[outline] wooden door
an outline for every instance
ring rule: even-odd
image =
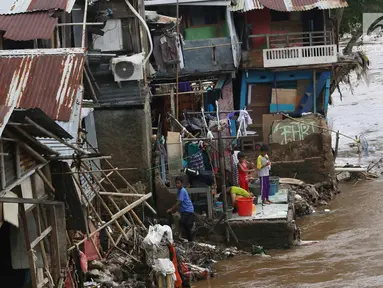
[[[249,113],[253,121],[253,125],[250,126],[260,135],[260,140],[263,141],[263,134],[262,130],[263,124],[263,114],[269,114],[270,108],[270,104],[272,85],[270,84],[255,84],[249,86],[248,99],[248,110],[252,110]]]

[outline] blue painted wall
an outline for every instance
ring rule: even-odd
[[[241,109],[247,106],[248,85],[254,84],[267,83],[276,83],[278,88],[282,88],[281,86],[288,86],[288,81],[307,80],[313,80],[313,71],[309,70],[301,71],[303,70],[295,71],[291,71],[275,72],[255,70],[250,70],[248,71],[243,71],[242,74],[241,90],[240,99],[240,107]],[[330,84],[330,77],[326,82],[324,104],[324,110],[327,111],[329,98]],[[286,88],[295,88],[293,87],[283,87]],[[318,71],[317,76],[318,77],[320,73]],[[332,76],[329,73],[329,77]]]

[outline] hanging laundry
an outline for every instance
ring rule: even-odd
[[[238,173],[238,165],[239,161],[238,159],[238,155],[240,151],[234,151],[233,155],[232,156],[232,168],[233,182],[234,186],[239,186]]]
[[[160,44],[162,56],[164,63],[168,65],[178,64],[180,62],[178,52],[177,44],[178,38],[176,33],[174,32],[170,32],[172,33],[165,33],[160,39]]]
[[[193,91],[192,87],[190,82],[181,82],[178,84],[178,88],[179,92],[188,92]]]
[[[205,170],[204,161],[203,156],[201,151],[198,152],[194,154],[190,157],[189,166],[192,170],[193,169],[201,171]]]
[[[153,38],[153,56],[154,56],[157,67],[157,71],[165,72],[166,71],[166,67],[164,61],[162,57],[161,42],[160,40],[163,35],[154,35]]]
[[[249,114],[248,111],[244,110],[240,110],[240,114],[237,120],[237,122],[241,123],[242,125],[239,126],[244,129],[246,132],[247,127],[253,123],[252,119]]]

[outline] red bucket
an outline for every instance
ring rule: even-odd
[[[236,202],[238,214],[240,216],[252,216],[253,200],[253,198],[240,198],[236,199]]]

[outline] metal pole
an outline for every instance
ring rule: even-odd
[[[230,240],[230,236],[228,227],[227,210],[227,202],[226,187],[225,166],[224,149],[221,136],[221,130],[219,130],[218,133],[218,141],[219,151],[220,165],[221,183],[221,192],[223,196],[223,207],[224,219],[225,227],[226,239],[229,244]]]
[[[82,32],[83,32],[82,37],[82,48],[85,48],[86,34],[86,23],[88,7],[88,0],[85,0],[84,15],[83,23],[83,27]]]
[[[334,162],[336,158],[337,158],[339,146],[339,142],[340,136],[339,131],[337,131],[336,136],[335,151],[334,160]]]
[[[179,119],[179,94],[178,96],[179,88],[179,69],[179,65],[177,62],[176,67],[176,115],[176,119]],[[179,0],[177,0],[176,5],[176,29],[177,37],[179,37]],[[177,43],[178,45],[178,42]]]
[[[317,98],[316,91],[317,93],[316,84],[316,72],[314,69],[313,74],[313,92],[314,90],[313,97],[313,105],[314,109],[313,110],[314,114],[317,113]]]

